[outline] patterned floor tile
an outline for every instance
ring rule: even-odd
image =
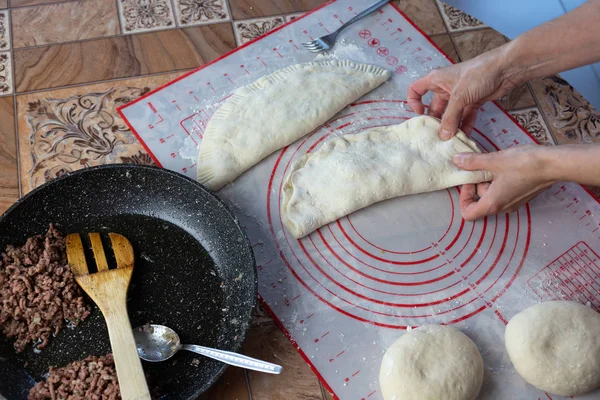
[[[460,62],[460,59],[451,38],[448,34],[433,36],[431,38],[441,50],[451,58],[455,62]]]
[[[504,36],[500,34],[492,29],[485,29],[481,30],[458,33],[452,36],[459,55],[462,61],[466,61],[479,55],[502,45],[506,43]]]
[[[253,18],[262,18],[269,16],[309,11],[328,1],[326,0],[229,0],[232,15],[234,20],[239,20]]]
[[[447,32],[442,18],[434,0],[394,0],[394,2],[400,9],[428,35],[433,35]]]
[[[283,16],[276,16],[278,17],[273,17],[257,19],[238,21],[234,21],[234,28],[238,45],[241,45],[253,40],[266,33],[282,25],[286,22]]]
[[[51,3],[57,3],[57,0],[11,0],[10,3],[11,8],[29,6],[39,5]]]
[[[14,123],[14,105],[12,97],[0,98],[0,198],[0,213],[2,213],[12,205],[19,198],[18,175],[18,166],[16,150],[15,130]]]
[[[119,24],[116,3],[112,1],[74,1],[68,2],[12,9],[13,47],[18,48],[102,37],[115,35],[119,33]]]
[[[286,22],[292,21],[293,20],[300,16],[306,14],[302,12],[299,13],[294,13],[286,15],[285,18]]]
[[[0,96],[8,95],[13,93],[13,86],[12,67],[11,52],[0,52]]]
[[[179,76],[180,72],[167,74],[57,90],[17,96],[18,127],[21,179],[23,195],[43,183],[62,174],[90,166],[113,163],[128,163],[151,164],[151,160],[117,113],[116,108]]]
[[[252,327],[244,344],[244,354],[253,357],[282,365],[283,371],[281,375],[273,375],[250,371],[248,373],[252,398],[258,400],[288,400],[292,399],[313,400],[322,400],[322,394],[319,382],[304,360],[276,325],[270,324],[257,327]]]
[[[551,130],[558,144],[590,143],[595,142],[600,144],[600,112],[585,100],[568,82],[557,76],[540,79],[535,79],[530,83],[541,110],[544,114]]]
[[[2,10],[0,13],[0,51],[10,50],[11,46],[11,38],[10,31],[11,33],[10,20],[10,14],[8,10]]]
[[[187,69],[196,67],[210,61],[235,48],[235,41],[231,24],[222,23],[138,34],[44,47],[16,50],[14,54],[15,60],[15,71],[17,91],[22,92],[128,77]]]
[[[119,10],[122,32],[126,34],[153,31],[175,27],[175,20],[171,0],[118,0]]]
[[[488,26],[471,16],[439,0],[436,0],[443,19],[447,27],[450,32],[457,32],[474,29],[487,27]]]
[[[0,0],[0,9],[4,9],[8,7],[8,0]]]
[[[540,110],[536,107],[526,108],[526,109],[511,111],[510,113],[519,123],[527,131],[541,144],[546,145],[554,145],[555,142],[549,130],[544,121]]]
[[[188,26],[199,25],[223,22],[230,20],[230,16],[226,1],[227,0],[173,0],[175,5],[175,10],[178,26]]]

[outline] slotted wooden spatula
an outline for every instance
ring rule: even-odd
[[[82,242],[79,234],[71,234],[66,237],[67,257],[77,282],[99,307],[104,316],[107,326],[122,398],[123,400],[144,399],[151,399],[142,367],[138,354],[126,306],[126,296],[134,265],[134,255],[132,247],[128,239],[121,235],[113,233],[109,233],[118,269],[109,269],[104,250],[99,233],[90,233],[89,236],[98,271],[90,275],[86,261]]]

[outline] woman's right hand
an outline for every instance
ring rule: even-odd
[[[425,107],[422,102],[422,97],[429,91],[434,92],[434,96],[427,114],[441,119],[440,138],[446,141],[455,135],[456,131],[460,128],[467,134],[471,132],[480,106],[487,101],[497,99],[507,94],[520,83],[510,78],[507,73],[509,67],[505,67],[506,57],[505,45],[470,60],[444,68],[431,71],[428,75],[415,81],[409,86],[407,99],[408,105],[417,113],[422,115],[425,111]]]

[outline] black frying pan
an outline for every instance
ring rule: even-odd
[[[22,245],[27,237],[45,233],[50,223],[55,223],[62,233],[113,232],[122,234],[132,242],[137,257],[128,297],[128,310],[133,328],[148,322],[166,325],[178,332],[183,343],[197,344],[238,352],[246,334],[257,295],[257,278],[254,257],[247,238],[224,203],[197,183],[179,174],[153,167],[120,165],[112,165],[87,169],[59,178],[32,191],[0,217],[0,250],[8,244]],[[25,398],[29,389],[51,365],[61,366],[89,355],[103,355],[111,351],[103,317],[95,306],[92,315],[76,329],[65,329],[39,354],[34,353],[31,346],[21,354],[16,354],[11,343],[2,336],[0,340],[0,393],[9,399]],[[225,364],[182,350],[169,360],[161,363],[142,363],[152,386],[156,386],[164,399],[186,399],[195,398],[210,387],[224,371]]]

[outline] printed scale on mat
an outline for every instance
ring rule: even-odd
[[[504,328],[507,320],[521,310],[541,300],[572,299],[600,308],[600,206],[595,199],[576,184],[558,184],[512,215],[503,214],[472,223],[461,220],[457,188],[382,202],[335,222],[298,241],[283,229],[280,212],[281,186],[293,160],[313,150],[333,136],[357,132],[373,126],[396,124],[414,116],[404,102],[409,83],[434,68],[451,64],[441,52],[392,4],[345,30],[331,57],[376,64],[394,71],[392,80],[347,108],[315,132],[269,157],[219,193],[232,207],[251,240],[258,264],[260,295],[295,346],[329,390],[339,399],[381,399],[378,383],[379,362],[387,347],[409,328],[429,323],[453,324],[477,342],[487,366],[482,399],[556,399],[525,384],[514,371],[504,349]],[[301,43],[332,31],[364,8],[364,0],[338,0],[330,3],[248,45],[123,107],[120,112],[159,165],[195,178],[195,157],[207,123],[222,101],[237,88],[285,66],[321,58],[302,49]],[[484,151],[491,151],[534,142],[509,116],[491,102],[482,107],[473,138]]]

